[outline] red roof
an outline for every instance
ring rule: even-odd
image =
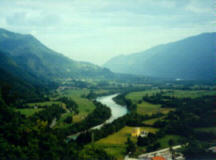
[[[155,156],[157,157],[153,157],[152,160],[167,160],[165,158],[160,156]]]

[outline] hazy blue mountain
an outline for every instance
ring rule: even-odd
[[[107,62],[104,66],[115,72],[141,75],[158,77],[169,78],[177,78],[191,80],[202,80],[206,79],[211,80],[216,78],[216,33],[205,33],[195,36],[191,37],[175,42],[157,46],[142,52],[128,55],[123,55],[113,58]]]
[[[73,78],[82,77],[103,77],[112,76],[113,73],[107,69],[99,67],[99,66],[84,62],[75,61],[60,54],[48,48],[31,35],[25,35],[11,32],[4,29],[0,29],[0,50],[6,53],[12,57],[14,62],[23,70],[37,77],[50,78],[62,78],[75,77]]]

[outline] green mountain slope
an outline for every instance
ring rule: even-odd
[[[108,61],[104,66],[115,72],[133,74],[150,76],[168,78],[177,78],[191,80],[211,80],[216,78],[216,45],[215,47],[216,39],[216,33],[206,33],[184,39],[176,42],[158,46],[142,52],[124,56],[115,57]]]
[[[4,29],[0,29],[0,50],[4,51],[10,54],[13,58],[17,65],[27,72],[29,72],[39,77],[48,78],[64,78],[97,77],[107,77],[112,76],[112,72],[108,70],[92,64],[88,63],[75,61],[68,58],[48,48],[31,35],[24,35],[16,33],[11,32]]]
[[[18,65],[17,64],[11,56],[7,53],[0,51],[0,90],[3,91],[8,90],[2,96],[6,96],[9,102],[7,103],[13,103],[13,102],[18,100],[20,102],[24,100],[27,101],[35,100],[43,98],[41,94],[47,91],[47,89],[51,89],[57,87],[57,84],[47,79],[45,79],[38,77],[30,72],[25,71],[25,70]]]

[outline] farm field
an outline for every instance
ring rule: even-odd
[[[127,99],[131,100],[133,104],[137,104],[137,108],[136,112],[139,114],[143,115],[147,114],[149,115],[157,113],[161,113],[166,114],[176,109],[168,108],[161,108],[161,105],[159,104],[153,104],[146,102],[142,100],[143,96],[147,95],[151,96],[152,95],[160,92],[160,90],[156,89],[154,90],[148,90],[144,91],[132,92],[126,95],[126,99]],[[188,97],[191,98],[195,98],[207,95],[216,95],[216,91],[212,90],[189,90],[172,90],[174,91],[168,90],[163,90],[164,94],[165,95],[172,96],[180,98],[184,98]]]
[[[126,99],[130,99],[132,102],[136,104],[137,103],[141,100],[142,100],[143,96],[147,94],[149,95],[149,96],[160,92],[160,90],[156,89],[158,90],[148,90],[144,91],[132,92],[126,95]]]
[[[132,127],[126,126],[119,131],[100,140],[95,143],[95,145],[99,146],[104,149],[107,153],[116,157],[120,160],[121,158],[122,160],[125,154],[125,150],[126,146],[125,144],[127,140],[127,138],[131,136],[131,134],[136,127]],[[140,127],[141,131],[145,131],[154,133],[158,130],[156,128],[144,127]],[[136,137],[131,137],[131,140],[136,143],[137,139]]]
[[[145,102],[140,103],[142,104],[137,104],[137,108],[136,110],[137,114],[144,115],[151,115],[157,113],[161,113],[166,114],[170,112],[171,111],[176,110],[172,108],[161,108],[161,105],[157,104],[153,104],[143,101]]]
[[[142,100],[143,96],[147,95],[151,96],[152,95],[160,92],[161,91],[165,92],[164,95],[173,96],[180,98],[187,98],[185,97],[195,98],[208,95],[216,95],[216,91],[214,90],[160,90],[156,89],[154,90],[150,90],[142,91],[132,92],[126,95],[126,98],[131,100],[132,102],[136,104],[137,103],[141,100]]]

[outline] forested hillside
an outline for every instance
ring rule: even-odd
[[[61,54],[54,51],[48,48],[35,38],[31,35],[25,35],[11,32],[4,29],[0,29],[0,51],[5,52],[12,57],[16,64],[26,72],[28,72],[35,76],[42,78],[52,78],[56,79],[61,78],[67,78],[90,77],[109,77],[113,75],[109,70],[87,62],[78,62],[66,57]]]

